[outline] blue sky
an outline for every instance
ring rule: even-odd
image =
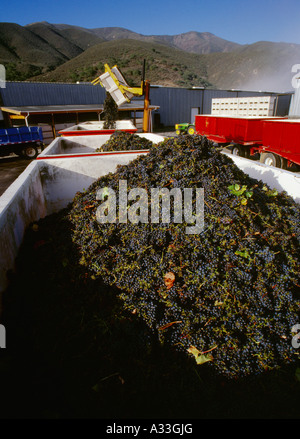
[[[1,0],[0,17],[0,22],[11,22],[23,25],[39,21],[47,21],[51,23],[64,23],[89,28],[115,26],[122,27],[147,35],[173,35],[190,31],[210,32],[222,38],[242,44],[250,44],[260,40],[279,42],[300,43],[300,0],[146,0],[53,0],[49,1],[35,0],[22,0],[7,1]]]

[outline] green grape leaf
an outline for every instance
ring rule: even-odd
[[[237,195],[235,196],[239,196],[241,195],[247,190],[247,186],[243,185],[241,188],[240,185],[236,184],[233,184],[235,185],[228,186],[228,188],[232,194]]]
[[[278,195],[278,191],[275,189],[268,191],[267,195],[270,196],[277,196]]]
[[[196,357],[200,354],[200,351],[194,346],[190,346],[188,350],[187,351]]]
[[[195,346],[190,346],[190,347],[187,351],[193,355],[194,355],[196,362],[196,363],[200,365],[210,361],[213,361],[213,358],[211,354],[204,354],[198,350]]]
[[[204,355],[204,354],[200,355],[196,358],[197,365],[198,364],[203,364],[207,362],[212,361],[213,359],[212,355],[208,354]]]
[[[237,255],[241,256],[245,258],[250,258],[250,255],[247,249],[246,249],[242,251],[237,250],[235,253]]]

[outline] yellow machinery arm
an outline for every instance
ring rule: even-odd
[[[116,103],[119,106],[126,102],[130,102],[134,96],[141,96],[145,94],[144,107],[143,131],[148,132],[149,118],[149,97],[150,83],[142,79],[140,87],[130,87],[127,83],[125,79],[120,71],[116,65],[111,70],[107,63],[105,65],[105,73],[94,79],[92,82],[93,85],[99,84],[106,89],[107,92],[109,92]]]
[[[120,71],[116,65],[112,69],[105,63],[105,73],[101,75],[92,81],[93,86],[100,83],[107,91],[111,93],[117,104],[120,105],[125,101],[129,102],[133,96],[142,96],[144,92],[143,87],[143,80],[140,87],[130,87],[127,83],[125,79]],[[118,91],[122,93],[123,100],[118,92]]]

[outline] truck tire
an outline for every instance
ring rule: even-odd
[[[289,169],[288,168],[288,160],[286,158],[280,157],[280,167],[285,170]]]
[[[22,150],[22,154],[24,157],[25,158],[29,160],[31,159],[35,159],[36,158],[38,154],[38,150],[36,146],[34,145],[28,145]]]
[[[281,162],[280,157],[273,153],[267,152],[269,153],[261,153],[260,158],[260,162],[265,164],[269,166],[272,166],[280,168],[281,166]]]
[[[234,144],[231,148],[231,153],[238,156],[247,158],[251,155],[250,154],[249,148],[243,146],[238,144]]]
[[[190,125],[187,130],[187,132],[190,136],[191,135],[195,134],[195,127],[192,125]]]

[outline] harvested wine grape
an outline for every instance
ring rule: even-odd
[[[114,100],[110,94],[111,93],[106,93],[106,97],[104,103],[103,111],[104,113],[104,123],[103,128],[106,129],[111,129],[115,128],[116,124],[116,121],[118,117],[118,107]]]
[[[299,360],[299,351],[292,346],[293,328],[300,321],[299,278],[299,228],[300,206],[284,192],[279,193],[260,181],[251,178],[237,167],[232,160],[204,137],[187,135],[167,139],[151,147],[148,154],[140,156],[125,166],[119,166],[116,171],[100,178],[85,191],[76,194],[69,215],[72,225],[73,240],[81,254],[81,263],[93,278],[102,278],[107,284],[116,286],[126,309],[132,311],[147,324],[160,341],[195,358],[196,362],[213,368],[216,372],[229,378],[236,378],[259,374]],[[191,223],[185,218],[186,208],[184,195],[179,201],[170,197],[170,204],[161,202],[159,212],[164,221],[153,221],[151,189],[164,189],[165,197],[175,189],[186,195],[185,189],[193,190],[192,211],[197,213],[196,191],[202,189],[204,194],[203,206],[204,226],[199,233],[186,233]],[[136,188],[143,189],[147,197],[131,195]],[[180,206],[182,210],[183,222],[175,221]],[[126,187],[127,204],[124,208],[124,192],[119,192]],[[98,209],[102,210],[102,223],[99,222]],[[110,211],[110,221],[105,222],[105,216]],[[113,142],[118,136],[112,136]]]
[[[153,146],[153,142],[143,137],[141,137],[135,134],[116,130],[110,137],[109,140],[100,147],[96,149],[96,152],[109,151],[132,150],[136,150],[149,149]]]

